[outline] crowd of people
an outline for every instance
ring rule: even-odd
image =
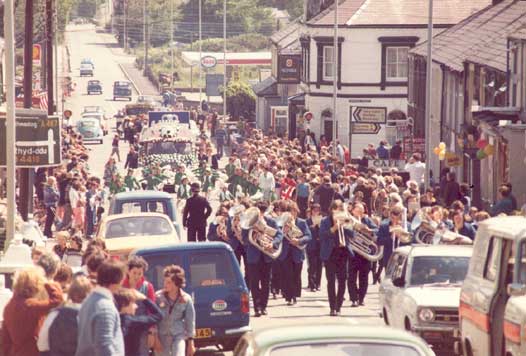
[[[103,241],[95,239],[90,242],[82,253],[82,267],[74,269],[62,261],[57,251],[47,251],[37,248],[32,251],[34,265],[18,271],[14,278],[11,297],[3,306],[1,340],[3,355],[66,355],[147,356],[152,349],[156,355],[191,356],[195,351],[193,340],[195,332],[195,312],[191,296],[184,291],[185,281],[185,271],[178,265],[168,265],[162,271],[163,284],[161,290],[155,291],[152,283],[144,277],[149,266],[144,259],[136,256],[129,259],[126,264],[109,257]]]

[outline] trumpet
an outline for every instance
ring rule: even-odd
[[[273,243],[274,238],[279,231],[267,225],[264,219],[259,216],[259,208],[253,207],[244,211],[240,217],[240,226],[242,229],[249,230],[248,239],[251,244],[265,254],[275,260],[281,253],[282,245],[281,243],[278,248],[274,248]]]
[[[241,204],[239,204],[230,208],[228,212],[229,217],[232,219],[232,230],[234,234],[234,235],[239,242],[243,244],[242,235],[242,230],[240,224],[240,216],[245,210],[245,206]]]
[[[398,238],[401,243],[407,244],[411,243],[412,239],[412,235],[401,226],[400,225],[397,225],[390,227],[389,231],[391,235],[393,235],[397,238]]]
[[[286,238],[296,247],[302,250],[306,249],[306,244],[300,246],[299,241],[303,236],[303,232],[296,226],[294,216],[288,212],[284,212],[277,220],[278,226],[281,226],[283,230],[284,236]]]

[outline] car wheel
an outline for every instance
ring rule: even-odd
[[[116,101],[116,99],[117,98],[113,97],[113,101]]]
[[[389,322],[386,309],[384,307],[382,312],[383,316],[384,322],[386,325],[389,325]]]
[[[103,139],[101,139],[100,142],[100,144],[103,144]]]

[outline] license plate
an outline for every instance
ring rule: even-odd
[[[196,329],[195,339],[209,338],[212,337],[212,329],[210,328],[202,328],[200,329]]]

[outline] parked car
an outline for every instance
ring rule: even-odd
[[[103,131],[103,134],[106,135],[108,134],[109,130],[108,124],[104,114],[99,112],[90,112],[82,114],[82,118],[92,118],[97,120]]]
[[[113,100],[115,100],[118,98],[127,98],[130,102],[132,99],[132,94],[131,83],[126,81],[115,81],[113,85]]]
[[[419,338],[406,332],[384,327],[360,326],[351,326],[343,324],[323,325],[312,324],[274,327],[247,334],[239,341],[234,351],[235,356],[293,356],[297,355],[310,356],[330,355],[369,356],[435,356],[434,352]]]
[[[188,243],[159,247],[153,247],[136,250],[131,254],[143,257],[148,262],[149,268],[145,275],[157,290],[163,287],[163,268],[172,264],[180,265],[186,272],[186,282],[185,291],[192,295],[196,313],[196,327],[195,346],[200,347],[222,345],[223,350],[232,350],[240,338],[251,329],[249,325],[249,292],[239,267],[238,262],[230,246],[220,242],[208,243]]]
[[[468,269],[469,260],[472,253],[472,246],[438,245],[403,246],[395,250],[390,259],[386,269],[386,273],[379,290],[380,306],[385,323],[395,328],[405,330],[416,334],[438,349],[448,349],[452,351],[455,340],[454,335],[459,326],[458,310],[461,286]]]
[[[136,103],[139,104],[150,105],[156,108],[161,108],[162,106],[162,97],[158,96],[148,95],[139,95],[137,98]]]
[[[467,274],[461,289],[460,298],[460,328],[456,351],[464,356],[515,356],[526,355],[526,218],[522,216],[507,216],[492,218],[484,221],[479,224],[474,242],[473,253]]]
[[[91,117],[84,117],[77,121],[76,125],[76,129],[78,133],[82,136],[84,142],[88,142],[97,141],[101,144],[103,143],[103,138],[104,134],[101,126],[99,121],[95,118]]]
[[[81,65],[90,65],[94,71],[94,63],[92,59],[90,58],[83,58],[81,61]]]
[[[93,70],[93,66],[89,64],[81,64],[80,69],[80,76],[92,76],[94,75]]]
[[[108,251],[112,257],[126,260],[131,251],[136,248],[155,246],[160,246],[179,242],[179,237],[173,225],[166,215],[159,213],[133,213],[131,214],[125,214],[111,215],[103,217],[97,229],[96,237],[105,241]]]
[[[177,214],[175,202],[171,195],[165,192],[149,190],[142,190],[144,191],[123,192],[114,195],[110,202],[108,213],[108,215],[127,213],[152,212],[158,212],[167,215],[172,222],[179,236],[180,236],[180,227],[177,221]]]
[[[98,80],[89,80],[87,86],[87,91],[88,95],[91,95],[91,93],[95,93],[102,94],[102,85],[100,81]]]

